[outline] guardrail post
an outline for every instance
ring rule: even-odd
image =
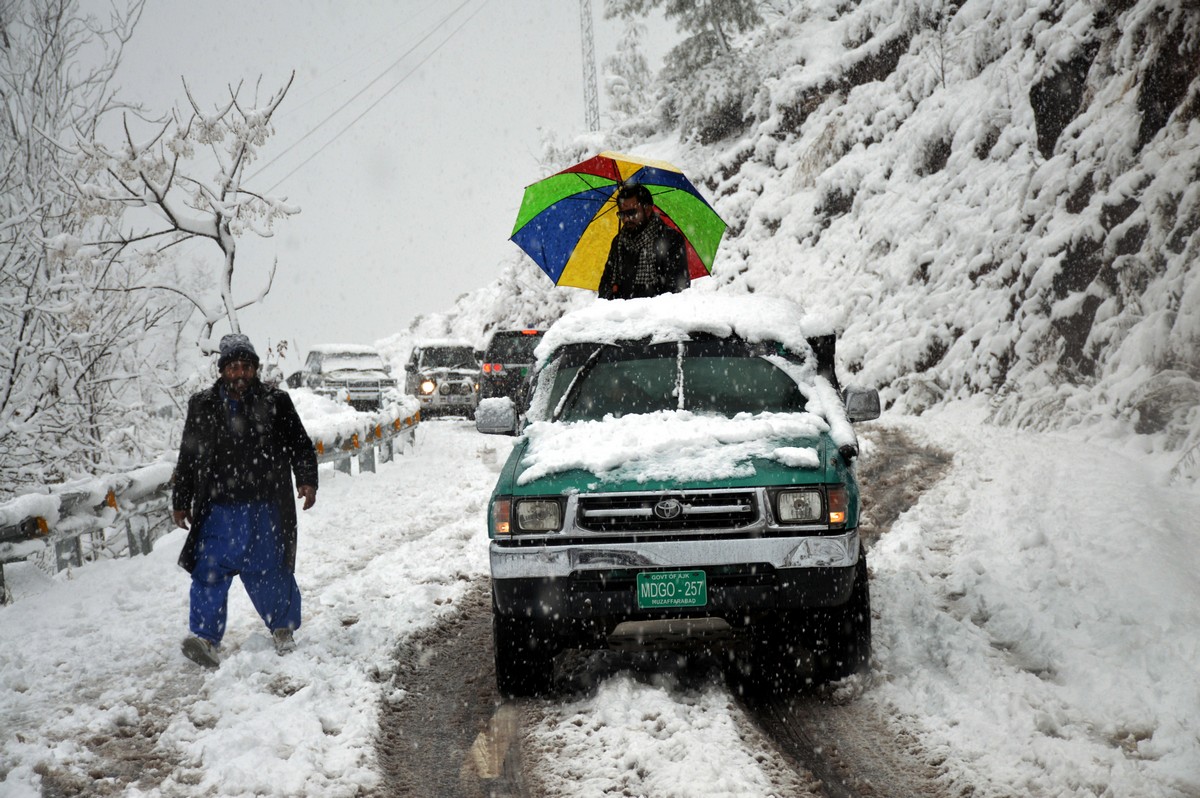
[[[334,468],[338,471],[347,474],[351,474],[351,456],[347,454],[347,456],[340,458],[334,462]]]
[[[369,446],[358,454],[359,465],[359,473],[365,472],[376,473],[376,451],[374,446]]]
[[[68,539],[60,540],[55,543],[56,563],[56,570],[60,572],[71,566],[82,567],[82,552],[81,535],[75,535]]]
[[[129,556],[151,554],[153,543],[151,532],[151,525],[144,516],[135,516],[126,520],[126,524]]]
[[[4,575],[4,564],[0,562],[0,606],[8,604],[10,600],[10,597],[6,585]]]
[[[387,463],[392,461],[394,457],[394,451],[393,438],[388,438],[380,443],[378,450],[378,462],[383,463]]]

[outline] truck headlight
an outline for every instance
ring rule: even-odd
[[[777,516],[779,521],[783,523],[813,523],[820,522],[822,517],[822,502],[820,493],[815,489],[783,491],[777,495]]]
[[[559,502],[555,500],[539,499],[521,499],[516,501],[516,517],[517,527],[520,531],[533,532],[556,532],[562,527],[562,514]]]
[[[429,395],[433,394],[437,386],[435,381],[427,378],[421,381],[419,385],[419,389],[422,394]]]

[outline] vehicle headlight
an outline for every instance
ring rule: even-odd
[[[516,515],[517,527],[520,531],[535,532],[549,532],[558,531],[562,525],[562,514],[559,502],[555,500],[541,499],[521,499],[516,501]]]
[[[813,523],[821,521],[822,511],[822,502],[820,493],[815,489],[783,491],[777,495],[777,515],[780,522],[785,523]]]
[[[435,381],[427,378],[421,381],[419,385],[419,389],[422,394],[429,395],[435,392],[437,386]]]

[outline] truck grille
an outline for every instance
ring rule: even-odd
[[[713,493],[606,495],[584,496],[579,499],[575,525],[581,529],[596,532],[634,532],[649,531],[666,533],[678,531],[704,529],[735,529],[752,525],[759,519],[759,513],[755,493],[750,491]]]

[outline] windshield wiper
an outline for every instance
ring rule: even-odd
[[[574,398],[583,379],[593,367],[603,349],[612,344],[602,344],[594,350],[580,367],[557,404],[550,420],[553,422],[558,420]]]

